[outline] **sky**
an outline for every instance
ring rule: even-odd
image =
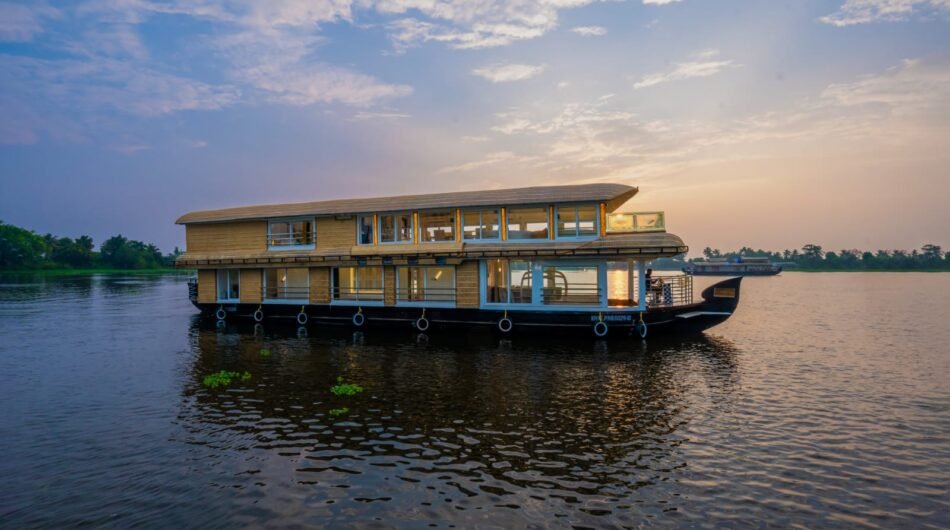
[[[509,2],[444,0],[103,0],[0,2],[0,221],[65,236],[91,235],[99,243],[115,233],[157,244],[166,252],[184,244],[184,229],[173,221],[187,211],[252,204],[575,183],[617,182],[640,187],[640,193],[622,208],[628,211],[666,211],[668,230],[683,237],[695,255],[705,247],[786,249],[813,242],[829,249],[912,249],[927,243],[950,245],[950,0],[641,0],[619,1],[558,0]]]

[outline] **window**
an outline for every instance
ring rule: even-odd
[[[542,288],[542,302],[546,305],[600,305],[599,275],[599,267],[595,265],[570,266],[564,265],[547,265],[542,270],[543,283]]]
[[[279,247],[312,246],[315,238],[314,231],[314,223],[312,219],[296,220],[278,221],[270,222],[268,226],[268,247]]]
[[[374,229],[374,222],[373,215],[363,215],[358,217],[358,244],[365,245],[369,245],[374,244],[374,237],[373,233]]]
[[[276,268],[265,270],[264,279],[264,300],[309,300],[309,270],[305,268]]]
[[[454,212],[427,212],[423,213],[419,213],[420,233],[420,237],[423,242],[438,242],[455,241],[455,228],[456,220]]]
[[[340,267],[333,269],[332,279],[333,283],[333,300],[340,301],[360,301],[381,302],[383,298],[383,267]]]
[[[466,240],[480,240],[484,239],[497,240],[500,234],[499,217],[499,212],[496,208],[492,210],[466,211],[462,212],[463,228],[463,238]]]
[[[406,213],[404,214],[381,214],[379,217],[379,237],[380,243],[411,243],[413,240],[413,234],[412,213]]]
[[[218,301],[236,301],[240,299],[239,288],[239,270],[235,269],[219,269],[217,272],[217,289]]]
[[[540,208],[520,208],[507,210],[507,218],[508,240],[536,239],[547,239],[549,236],[549,213],[547,208],[542,207]]]
[[[455,302],[456,297],[455,276],[455,267],[398,267],[397,272],[397,302],[435,302],[450,303]]]
[[[606,281],[608,306],[615,307],[626,307],[639,306],[639,278],[638,267],[634,262],[628,261],[608,262],[606,264]]]
[[[515,304],[532,302],[532,266],[531,261],[496,259],[486,261],[486,303],[510,303]]]
[[[591,237],[597,235],[597,206],[562,206],[557,208],[557,238]]]

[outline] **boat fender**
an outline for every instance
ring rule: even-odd
[[[606,323],[602,321],[597,321],[599,322],[595,323],[593,328],[594,334],[598,337],[603,337],[607,335],[608,331],[608,327]]]
[[[215,315],[217,319],[222,321],[226,319],[226,313],[222,306],[221,305],[217,311],[216,311]]]
[[[259,306],[257,310],[254,312],[253,317],[256,322],[262,322],[264,316],[261,305]]]
[[[306,325],[309,319],[308,315],[305,311],[303,306],[302,305],[301,309],[296,318],[297,321],[301,326]]]
[[[641,320],[636,325],[636,330],[639,335],[641,339],[646,339],[648,331],[647,324]]]
[[[428,330],[429,326],[429,321],[423,316],[416,320],[415,326],[418,331],[424,332]]]
[[[513,322],[506,316],[498,321],[498,328],[501,332],[505,333],[509,333],[513,328]]]
[[[365,323],[365,315],[363,315],[361,307],[357,310],[359,311],[353,315],[352,320],[353,325],[360,327]]]

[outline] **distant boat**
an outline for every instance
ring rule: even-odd
[[[782,270],[782,265],[769,262],[769,258],[757,257],[741,257],[731,259],[721,258],[714,258],[708,261],[691,263],[682,269],[686,274],[712,276],[718,275],[729,276],[770,276],[779,274]]]

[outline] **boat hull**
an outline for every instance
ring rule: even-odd
[[[696,270],[687,268],[683,268],[682,271],[687,274],[694,276],[728,276],[732,277],[737,276],[775,276],[782,272],[781,266],[776,268],[767,270],[731,271],[710,271]]]
[[[300,326],[299,314],[306,313],[305,326],[312,328],[330,325],[364,329],[376,327],[400,327],[420,330],[419,319],[425,317],[426,332],[464,328],[480,328],[501,334],[533,332],[586,334],[597,335],[605,329],[597,323],[606,324],[606,336],[627,336],[641,333],[641,321],[645,323],[648,337],[659,334],[694,334],[724,322],[734,313],[738,303],[741,276],[717,283],[702,292],[703,301],[686,305],[650,307],[642,313],[637,311],[624,312],[515,310],[472,308],[449,308],[364,305],[268,304],[225,303],[203,304],[192,301],[206,317],[219,320],[281,325]],[[510,320],[511,329],[507,331],[501,321],[506,318]]]

